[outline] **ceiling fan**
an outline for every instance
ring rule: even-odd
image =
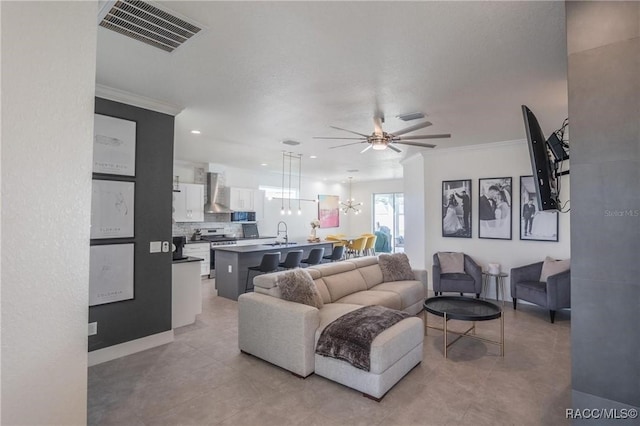
[[[383,150],[389,148],[396,152],[402,151],[394,145],[400,144],[428,148],[434,148],[436,145],[419,142],[413,142],[417,140],[446,138],[450,138],[451,134],[419,135],[401,137],[400,136],[431,125],[433,124],[427,121],[393,132],[388,133],[382,130],[382,124],[384,121],[384,116],[378,113],[374,117],[374,132],[370,135],[365,134],[334,126],[329,127],[361,136],[359,137],[314,137],[314,139],[359,140],[355,142],[328,148],[330,149],[338,148],[363,143],[368,143],[368,146],[361,151],[362,154],[370,149],[379,150]]]

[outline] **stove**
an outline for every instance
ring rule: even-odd
[[[201,240],[206,241],[210,243],[210,273],[209,278],[215,278],[215,248],[222,246],[232,246],[237,244],[237,237],[224,236],[231,233],[231,232],[222,228],[211,228],[209,229],[204,229],[200,232],[202,233]]]
[[[219,237],[209,236],[207,237],[203,236],[202,239],[203,241],[207,241],[211,244],[210,245],[212,248],[217,246],[230,245],[235,245],[237,242],[237,238],[233,237],[225,237],[223,236]]]

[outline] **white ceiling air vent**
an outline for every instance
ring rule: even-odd
[[[134,39],[168,52],[173,51],[201,31],[203,27],[189,22],[164,8],[157,7],[148,2],[135,0],[104,1],[99,17],[99,25]]]

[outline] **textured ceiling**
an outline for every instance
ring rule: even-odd
[[[314,140],[313,136],[347,137],[351,135],[327,127],[333,125],[368,134],[373,131],[373,115],[377,104],[386,116],[385,131],[394,131],[413,124],[396,119],[395,115],[422,110],[434,125],[415,134],[451,133],[453,138],[430,141],[442,148],[525,138],[520,105],[527,104],[536,114],[546,134],[560,126],[567,113],[566,50],[564,2],[193,2],[184,1],[159,3],[208,27],[208,31],[169,54],[99,27],[98,37],[97,83],[185,107],[176,120],[176,159],[228,164],[236,167],[280,170],[283,139],[293,139],[302,143],[292,151],[304,154],[304,174],[339,181],[352,174],[358,180],[401,177],[401,160],[421,149],[403,146],[401,155],[388,150],[359,153],[364,145],[328,150],[342,141]],[[347,173],[347,169],[360,169],[359,174]],[[190,134],[191,129],[201,130],[201,135]]]

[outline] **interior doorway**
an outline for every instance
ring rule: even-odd
[[[373,229],[378,237],[376,244],[376,252],[404,252],[404,193],[381,193],[379,194],[373,194],[373,203],[374,207],[373,214]]]

